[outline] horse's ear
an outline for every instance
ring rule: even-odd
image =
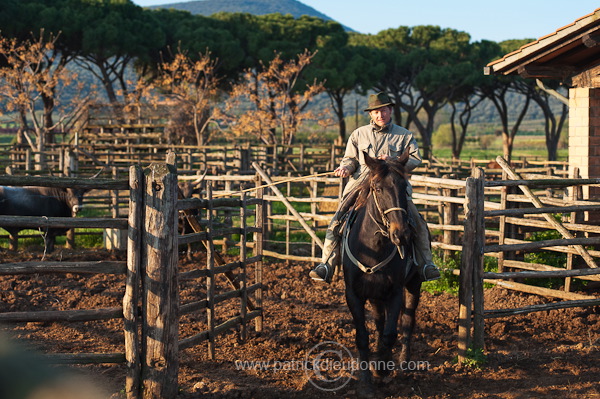
[[[397,162],[401,164],[403,166],[405,166],[410,158],[410,149],[406,149],[397,159]]]
[[[368,166],[370,170],[372,170],[376,169],[379,164],[379,161],[375,158],[370,157],[367,152],[363,151],[363,153],[366,165]]]

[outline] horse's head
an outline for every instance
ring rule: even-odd
[[[405,166],[409,156],[407,151],[397,159],[386,161],[373,158],[364,152],[365,161],[371,173],[361,189],[361,195],[357,201],[358,206],[364,205],[370,208],[371,215],[387,229],[387,234],[394,245],[401,246],[408,234],[408,207],[407,189],[408,183]]]

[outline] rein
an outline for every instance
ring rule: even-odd
[[[396,250],[392,250],[388,257],[381,262],[371,267],[365,265],[356,258],[352,253],[348,244],[348,238],[350,230],[350,226],[345,230],[343,245],[343,251],[347,253],[350,260],[366,274],[370,274],[374,273],[388,264],[394,257],[397,250],[401,258],[404,259],[404,247],[396,247]],[[386,229],[389,229],[390,222],[386,215],[390,212],[394,211],[407,212],[405,209],[398,207],[387,208],[384,212],[380,205],[374,190],[371,190],[377,208]],[[380,228],[377,232],[381,233],[384,237],[389,237],[389,233]],[[374,222],[379,226],[382,224],[374,218],[369,210],[369,215]]]
[[[388,264],[392,260],[396,253],[396,250],[392,250],[390,254],[386,259],[374,266],[370,267],[365,265],[356,258],[352,253],[349,247],[348,242],[348,238],[350,229],[347,229],[344,235],[343,249],[347,254],[351,261],[362,270],[365,274],[370,274],[374,273]],[[401,257],[404,258],[404,254],[402,249],[400,247],[396,247],[397,250]]]

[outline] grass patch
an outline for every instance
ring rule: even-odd
[[[462,363],[463,366],[472,369],[481,370],[487,361],[487,357],[484,353],[483,349],[476,349],[469,347],[466,353],[465,358]],[[455,363],[458,363],[458,358],[455,358]]]
[[[444,292],[453,295],[458,295],[459,289],[459,276],[454,274],[452,270],[460,270],[462,258],[462,252],[456,251],[444,260],[443,255],[443,250],[433,249],[433,260],[440,270],[441,274],[440,279],[423,283],[422,288],[425,291],[435,295]],[[497,272],[498,266],[497,258],[488,256],[484,256],[484,271],[489,272]],[[495,285],[488,283],[484,283],[484,288],[490,288]]]
[[[422,288],[425,291],[435,295],[444,292],[454,295],[458,295],[459,287],[459,276],[452,273],[454,269],[460,270],[461,254],[456,252],[445,260],[443,258],[443,250],[437,250],[433,250],[433,260],[440,270],[441,275],[440,279],[426,282],[423,283]]]
[[[460,159],[494,159],[499,155],[503,155],[502,137],[491,134],[485,134],[479,136],[477,140],[471,140],[466,142],[460,155]],[[547,160],[548,156],[548,152],[545,143],[545,138],[543,134],[525,134],[525,132],[520,132],[515,138],[512,155],[512,159],[526,158],[530,159]],[[435,143],[432,152],[435,157],[441,159],[452,159],[452,152],[450,146],[442,144],[437,146]],[[566,161],[568,158],[568,147],[564,146],[559,146],[557,156],[559,161]]]
[[[104,248],[103,229],[86,228],[76,229],[75,243],[76,247],[81,248]],[[94,234],[85,234],[87,233],[96,233]]]
[[[75,245],[78,248],[101,248],[104,246],[103,239],[103,229],[93,228],[76,228]],[[18,247],[21,249],[31,247],[44,247],[45,244],[42,233],[38,230],[32,229],[26,229],[19,232]],[[56,236],[55,243],[56,247],[62,247],[66,246],[66,236]],[[0,248],[8,249],[10,245],[8,238],[0,239]],[[8,232],[3,229],[0,229],[0,235],[4,236],[8,236]]]

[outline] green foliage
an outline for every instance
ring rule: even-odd
[[[423,283],[422,288],[425,291],[435,295],[444,292],[453,295],[458,295],[459,289],[459,276],[454,274],[452,270],[460,270],[462,257],[462,252],[458,251],[455,252],[445,259],[443,257],[444,251],[439,249],[433,249],[433,260],[440,270],[441,274],[441,278],[440,279]],[[497,272],[497,258],[488,256],[484,256],[484,271],[489,272]],[[492,286],[491,284],[484,284],[484,287],[488,288]]]
[[[75,241],[75,246],[78,248],[103,248],[104,244],[103,239],[103,229],[82,228],[76,230],[77,233]],[[97,233],[95,234],[84,234],[86,233]]]
[[[487,357],[484,353],[483,349],[475,349],[470,346],[467,350],[465,358],[462,363],[462,365],[468,368],[479,370],[481,370],[483,366],[487,363]],[[459,362],[457,358],[455,358],[455,362]]]
[[[434,149],[443,148],[451,148],[452,142],[452,133],[450,124],[441,124],[438,128],[432,135],[432,144]]]
[[[481,139],[477,138],[466,142],[461,155],[461,159],[468,159],[472,158],[481,159],[494,159],[500,154],[502,154],[502,141],[499,137],[493,136],[489,136],[491,141],[482,144]],[[529,144],[524,144],[527,137],[531,138],[531,135],[524,135],[524,137],[518,136],[514,139],[516,143],[512,154],[514,159],[521,157],[525,157],[529,159],[547,159],[547,150],[545,146],[543,135],[535,136],[535,140],[527,142]],[[433,152],[436,158],[443,159],[452,159],[452,149],[434,145]],[[567,160],[568,156],[568,151],[566,147],[560,147],[558,151],[558,160]],[[488,123],[481,124],[475,123],[470,125],[474,131],[480,130],[485,131],[489,125]]]
[[[19,247],[26,247],[31,245],[40,246],[44,247],[44,242],[43,238],[41,234],[38,230],[33,230],[28,229],[20,231],[19,235],[31,235],[32,237],[23,238],[19,238]],[[0,248],[9,248],[9,239],[0,239]],[[0,235],[8,235],[8,232],[0,228]]]
[[[103,229],[85,228],[76,228],[75,245],[78,248],[103,248]],[[18,245],[20,249],[25,249],[29,247],[44,247],[44,241],[41,231],[30,229],[26,229],[19,232],[19,240]],[[55,241],[56,247],[61,247],[66,245],[66,236],[58,236]],[[0,242],[0,248],[9,248],[9,239],[2,239]],[[0,235],[8,235],[8,232],[0,228]],[[25,237],[21,238],[21,236],[32,236],[30,237]]]
[[[538,252],[532,252],[525,254],[524,258],[526,262],[546,265],[559,268],[566,268],[567,254],[561,252],[549,251],[540,251]],[[524,282],[532,285],[549,288],[559,288],[564,282],[564,280],[560,278],[550,278],[548,279],[525,279]],[[526,238],[527,241],[539,241],[557,239],[563,238],[562,236],[557,230],[546,230],[532,233],[529,237]],[[554,218],[560,221],[561,217],[560,215],[554,215]]]
[[[14,135],[6,134],[0,134],[0,145],[4,145],[11,144],[15,142],[15,137]]]
[[[461,256],[461,252],[456,252],[451,256],[444,260],[442,250],[435,249],[433,252],[433,260],[440,270],[441,274],[441,278],[440,279],[423,283],[422,288],[423,290],[432,294],[438,294],[444,292],[454,295],[458,295],[459,287],[459,276],[453,274],[453,269],[460,270]]]
[[[61,33],[57,46],[71,66],[76,58],[78,75],[87,74],[85,82],[104,84],[107,98],[123,100],[137,78],[153,80],[158,62],[165,61],[179,48],[191,57],[209,51],[218,62],[219,83],[225,97],[232,84],[239,81],[246,68],[259,68],[261,63],[270,61],[277,50],[285,59],[292,59],[306,49],[317,54],[313,63],[299,79],[299,88],[316,77],[325,81],[326,107],[318,103],[317,108],[332,111],[318,120],[323,123],[333,116],[339,123],[327,121],[327,128],[338,131],[333,134],[316,129],[304,135],[311,141],[329,140],[338,136],[342,138],[355,127],[347,108],[350,96],[359,93],[363,96],[370,89],[387,90],[399,106],[394,115],[396,123],[407,126],[420,137],[424,153],[432,142],[437,158],[451,158],[445,126],[432,137],[436,125],[449,120],[446,104],[464,104],[465,99],[483,91],[494,98],[511,85],[512,77],[499,79],[481,74],[481,66],[525,44],[527,40],[515,40],[498,43],[487,41],[471,43],[469,33],[436,26],[398,26],[370,36],[352,32],[313,9],[297,1],[283,0],[213,0],[172,4],[144,9],[127,0],[5,0],[0,19],[3,35],[24,39],[43,28],[46,32]],[[467,130],[470,135],[480,135],[474,122],[500,125],[499,111],[490,100],[476,105]],[[518,114],[527,94],[509,89],[502,102],[507,104],[506,120]],[[493,158],[500,153],[495,143],[489,142],[486,150],[479,147],[465,148],[462,157]],[[519,132],[524,133],[527,119],[537,118],[540,138],[546,118],[540,107],[530,106]],[[513,157],[522,156],[523,146],[515,143]],[[565,148],[564,128],[558,148]],[[543,146],[536,155],[546,157],[548,153]]]
[[[552,251],[542,251],[540,252],[534,252],[525,254],[525,261],[532,263],[538,263],[548,265],[555,267],[565,268],[567,255],[565,253]],[[527,241],[539,241],[557,239],[563,238],[557,230],[546,230],[532,233],[529,237],[526,238]],[[556,214],[555,217],[560,218]]]
[[[484,256],[484,272],[497,272],[498,270],[498,259],[495,257],[488,256]],[[484,288],[491,288],[495,286],[494,284],[490,283],[484,283]]]
[[[287,208],[285,204],[281,202],[272,202],[272,213],[275,214],[285,214],[287,210]],[[307,203],[303,202],[301,203],[291,203],[295,209],[299,212],[310,212],[310,207],[311,207],[310,203]]]
[[[302,242],[306,243],[311,242],[312,238],[310,236],[298,222],[290,222],[291,235],[290,236],[290,242]],[[273,223],[278,226],[271,238],[275,241],[285,242],[286,238],[285,226],[287,222],[283,220],[274,220]],[[282,202],[272,202],[272,213],[280,215],[287,213],[287,207]],[[310,212],[310,203],[292,203],[292,206],[299,212]],[[316,232],[316,235],[324,239],[324,232]]]

